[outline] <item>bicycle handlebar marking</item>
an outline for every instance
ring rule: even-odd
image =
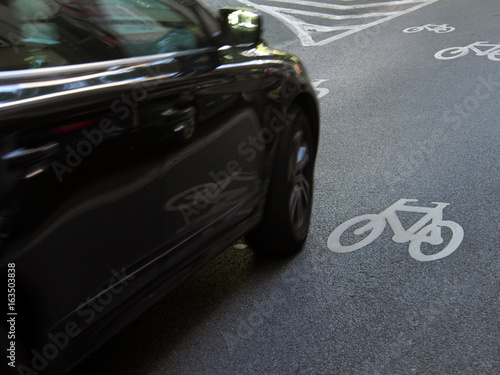
[[[412,258],[423,262],[437,260],[448,256],[460,246],[464,236],[463,228],[454,221],[443,221],[443,210],[450,204],[438,202],[432,202],[436,207],[407,206],[406,203],[415,203],[419,200],[411,199],[401,199],[379,214],[369,214],[356,217],[345,222],[336,228],[329,236],[327,245],[329,249],[335,252],[344,253],[357,250],[371,243],[381,235],[388,223],[394,233],[392,240],[397,243],[409,242],[409,253]],[[442,226],[451,229],[452,236],[448,244],[436,254],[424,254],[421,250],[421,243],[427,243],[434,246],[444,243],[441,233]],[[426,214],[408,229],[404,228],[397,215],[397,211],[422,213]],[[341,236],[352,227],[365,221],[369,222],[353,231],[354,236],[359,236],[368,233],[364,238],[353,244],[347,245],[341,245]]]

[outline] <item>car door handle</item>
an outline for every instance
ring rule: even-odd
[[[2,160],[3,160],[12,166],[20,166],[32,164],[42,161],[52,156],[58,151],[60,147],[59,143],[53,142],[37,148],[21,148],[10,152],[2,156]]]
[[[173,127],[173,131],[176,133],[180,133],[185,140],[189,139],[193,136],[195,128],[195,121],[196,109],[193,107],[181,108],[183,109],[176,108],[172,108],[167,110],[162,113],[162,117],[167,120],[168,124]]]
[[[196,112],[195,108],[193,107],[189,107],[185,108],[171,108],[161,113],[162,117],[170,122],[175,122],[177,123],[182,122],[188,120],[193,120],[195,116]]]

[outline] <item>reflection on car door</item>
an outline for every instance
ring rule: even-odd
[[[10,235],[3,243],[2,264],[15,261],[18,269],[20,309],[24,305],[22,318],[27,340],[61,328],[69,322],[76,321],[81,329],[96,323],[122,301],[158,277],[156,273],[170,270],[183,259],[192,256],[203,243],[247,216],[260,196],[262,155],[257,154],[250,158],[238,151],[238,145],[257,133],[260,125],[253,105],[240,106],[231,75],[216,73],[217,57],[215,49],[204,49],[95,72],[92,68],[70,71],[53,78],[35,74],[24,76],[23,88],[17,86],[16,98],[8,96],[6,85],[2,86],[8,99],[2,105],[3,116],[1,158],[2,218],[0,232]],[[128,278],[135,278],[125,289],[115,286]],[[108,293],[113,290],[122,290],[119,294]],[[32,340],[33,347],[42,343]]]

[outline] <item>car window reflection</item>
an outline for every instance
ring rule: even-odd
[[[68,65],[189,50],[209,46],[208,37],[192,8],[184,3],[175,1],[139,0],[68,0],[57,2],[46,0],[0,0],[0,70],[33,69],[44,67]]]

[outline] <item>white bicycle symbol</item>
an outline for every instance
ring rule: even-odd
[[[409,253],[412,258],[423,262],[437,260],[448,256],[456,250],[462,242],[464,235],[463,228],[455,222],[442,220],[443,210],[449,203],[432,202],[437,206],[432,208],[412,206],[408,206],[404,204],[419,201],[414,199],[401,199],[384,211],[377,215],[373,214],[362,215],[349,220],[337,227],[330,235],[328,239],[328,248],[335,252],[344,253],[357,250],[371,243],[381,235],[388,222],[394,232],[393,241],[397,243],[409,242]],[[427,243],[438,246],[444,242],[441,231],[441,227],[448,227],[452,232],[452,236],[447,246],[435,254],[430,255],[424,254],[421,250],[421,243]],[[405,231],[395,211],[401,211],[427,214]],[[365,221],[369,222],[352,232],[356,237],[370,232],[367,236],[357,243],[345,246],[341,244],[341,236],[353,226],[360,224]]]
[[[403,32],[408,33],[414,33],[419,32],[424,30],[433,31],[436,33],[446,33],[451,32],[455,30],[455,28],[446,24],[442,25],[429,24],[422,26],[410,27],[408,28],[403,30]]]
[[[453,59],[461,57],[467,55],[471,50],[476,53],[477,56],[488,56],[489,59],[493,61],[500,61],[500,44],[492,44],[486,41],[479,41],[464,47],[453,47],[441,50],[435,54],[435,58],[443,60]],[[480,48],[488,48],[485,50]]]

